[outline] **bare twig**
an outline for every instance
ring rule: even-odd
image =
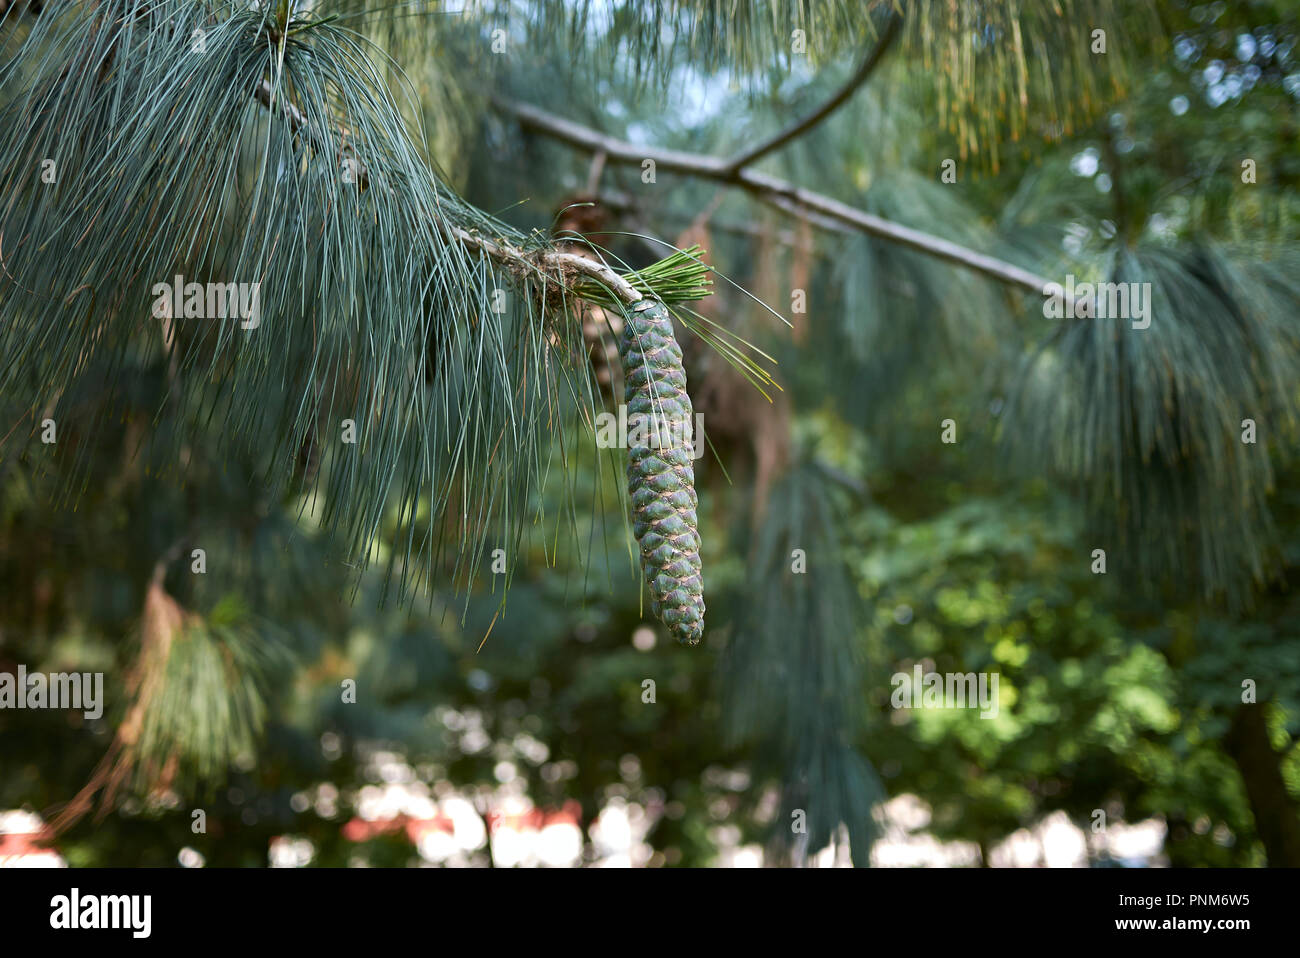
[[[754,239],[770,239],[782,245],[815,253],[816,249],[809,238],[799,236],[792,230],[786,229],[774,230],[766,226],[744,223],[722,221],[710,217],[709,228],[714,231]],[[613,211],[635,215],[639,223],[644,219],[642,204],[625,192],[613,190],[601,190],[593,199]],[[657,217],[688,224],[695,223],[697,216],[669,210],[655,210]],[[826,228],[842,232],[852,232],[849,227],[828,220],[823,222]],[[656,245],[656,255],[662,252]],[[591,235],[603,235],[598,232]]]
[[[589,169],[585,192],[589,195],[595,195],[599,188],[600,179],[603,172],[606,161],[606,157],[603,153],[599,152],[593,156]]]
[[[854,73],[834,94],[813,112],[759,144],[734,156],[727,164],[728,171],[733,174],[764,156],[784,146],[818,124],[848,100],[871,75],[900,32],[903,17],[896,11],[891,13],[884,29],[873,48]]]
[[[922,231],[906,227],[770,175],[746,168],[732,170],[731,161],[713,156],[630,144],[527,104],[494,98],[493,105],[516,118],[523,127],[584,150],[605,152],[608,162],[640,166],[645,160],[653,160],[657,170],[675,172],[734,185],[788,212],[801,209],[814,224],[837,223],[971,270],[1009,285],[1042,294],[1052,281],[1019,266]]]
[[[844,234],[856,232],[852,228],[841,222],[808,210],[782,196],[759,196],[758,198],[772,207],[809,224],[825,231]]]

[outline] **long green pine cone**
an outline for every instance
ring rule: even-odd
[[[648,299],[635,304],[625,321],[620,352],[625,380],[629,460],[628,479],[634,534],[639,544],[643,571],[651,594],[652,610],[681,643],[698,644],[703,633],[704,600],[691,439],[692,405],[687,390],[681,349],[674,335],[671,316],[663,303]]]

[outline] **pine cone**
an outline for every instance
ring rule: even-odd
[[[681,348],[675,339],[670,313],[660,302],[645,300],[634,305],[624,326],[620,353],[624,370],[629,454],[628,478],[634,533],[639,543],[643,571],[650,590],[653,610],[681,643],[698,644],[703,632],[704,602],[691,440],[692,404],[688,395]]]

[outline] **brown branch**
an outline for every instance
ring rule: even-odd
[[[182,608],[165,590],[162,582],[166,566],[180,554],[181,544],[179,540],[157,563],[146,593],[140,629],[141,635],[140,649],[126,683],[131,702],[106,751],[87,782],[68,803],[62,806],[49,822],[50,837],[59,836],[78,822],[93,808],[98,793],[100,806],[95,821],[101,821],[113,808],[116,797],[140,765],[139,746],[147,715],[157,704],[158,693],[164,684],[167,665],[174,639],[199,622],[199,616]],[[164,786],[176,759],[174,755],[161,769],[151,764],[143,768],[144,778],[152,788]]]
[[[1023,268],[942,238],[886,220],[819,193],[804,189],[780,178],[746,168],[732,171],[730,161],[713,156],[661,148],[635,146],[527,104],[493,97],[495,107],[513,116],[524,127],[583,150],[605,152],[608,162],[635,165],[651,159],[658,169],[734,185],[789,212],[801,209],[814,224],[837,223],[963,267],[1015,287],[1043,294],[1052,281]]]
[[[727,164],[727,170],[733,175],[742,168],[751,164],[760,158],[784,146],[818,124],[848,100],[871,75],[899,34],[903,17],[895,10],[890,15],[883,32],[870,52],[850,78],[823,104],[807,116],[755,146],[734,156]]]
[[[669,149],[640,147],[601,133],[531,105],[494,96],[491,101],[495,107],[513,116],[524,127],[590,152],[605,151],[608,162],[637,165],[648,159],[654,161],[656,169],[682,173],[715,180],[734,181],[745,171],[734,175],[728,174],[728,161],[713,156]]]
[[[522,250],[500,241],[495,241],[457,227],[448,227],[449,234],[459,242],[480,252],[509,269],[529,273],[539,272],[549,276],[553,272],[562,276],[574,272],[581,273],[600,281],[626,303],[631,304],[639,301],[644,297],[624,277],[604,263],[575,253],[548,251],[530,252]]]
[[[752,239],[767,239],[789,247],[815,253],[817,252],[810,240],[800,236],[790,229],[774,229],[749,223],[736,223],[710,218],[709,223],[710,230]],[[633,215],[639,223],[644,221],[642,205],[628,193],[615,190],[603,190],[593,196],[594,201],[616,212]],[[662,219],[689,224],[698,218],[690,213],[668,210],[655,210],[656,221]],[[842,232],[853,232],[841,224],[825,221],[827,228]],[[611,235],[596,231],[590,235]],[[656,255],[660,255],[662,250],[655,246]]]
[[[850,234],[856,231],[839,221],[805,209],[787,198],[780,196],[759,196],[758,199],[772,207],[793,217],[825,231],[843,234]]]
[[[282,113],[289,122],[292,130],[311,136],[313,146],[319,148],[322,144],[316,140],[305,116],[295,104],[285,101],[282,106]],[[254,92],[254,96],[268,111],[272,109],[273,89],[271,83],[264,78]]]
[[[594,155],[589,169],[586,186],[586,193],[589,195],[594,195],[598,192],[600,179],[604,169],[606,158],[604,154],[599,152]]]

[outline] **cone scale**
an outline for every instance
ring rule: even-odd
[[[624,325],[620,353],[624,372],[629,457],[627,472],[634,535],[638,542],[644,576],[650,592],[652,610],[680,642],[693,645],[699,642],[703,631],[704,600],[691,439],[692,405],[687,393],[682,351],[674,335],[670,313],[661,302],[643,300],[633,306]]]

